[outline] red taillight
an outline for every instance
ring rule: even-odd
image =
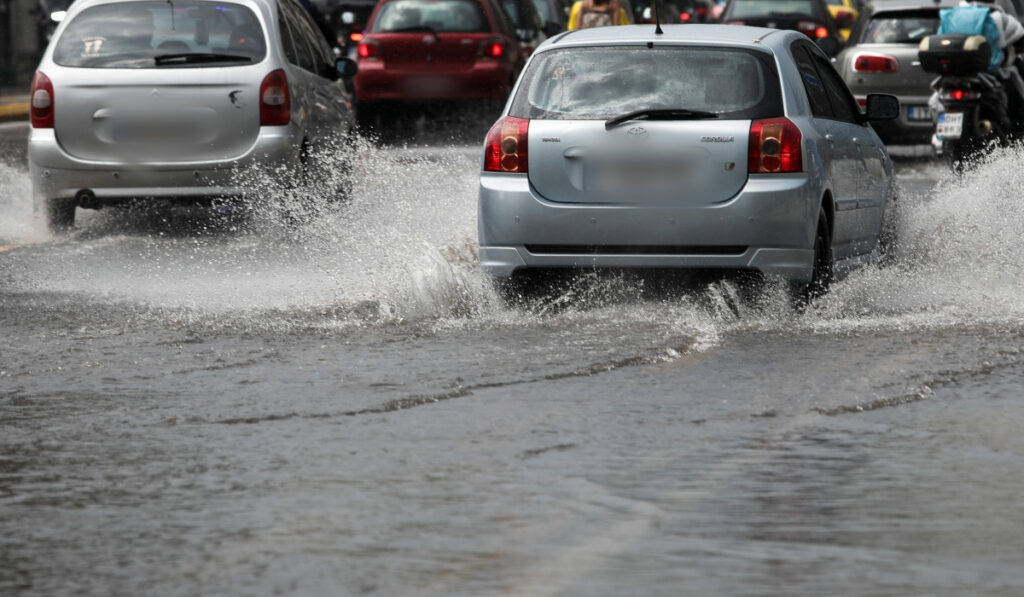
[[[494,58],[500,57],[503,53],[503,46],[499,43],[492,43],[489,49],[489,55]]]
[[[820,39],[828,36],[830,31],[825,27],[821,26],[821,27],[816,28],[814,33],[815,37]]]
[[[287,125],[290,121],[290,94],[285,70],[279,69],[268,74],[261,83],[260,94],[260,126],[280,126]]]
[[[478,56],[486,58],[492,58],[496,59],[500,58],[504,55],[505,49],[504,45],[499,40],[490,39],[482,42],[478,50]]]
[[[897,72],[899,69],[899,64],[897,60],[889,56],[870,54],[861,54],[855,57],[853,64],[853,70],[856,72]]]
[[[364,34],[362,33],[354,32],[350,34],[350,40],[357,43],[362,41],[364,38]]]
[[[958,101],[962,100],[968,96],[968,94],[965,90],[957,89],[950,92],[949,93],[950,98]]]
[[[363,59],[374,59],[378,57],[379,51],[379,47],[377,43],[368,39],[363,39],[359,45],[357,51],[359,57]]]
[[[797,29],[809,37],[822,38],[829,36],[829,30],[824,26],[817,22],[811,21],[799,21],[797,24]]]
[[[32,82],[30,99],[31,105],[30,119],[33,128],[54,128],[54,92],[52,83],[48,77],[41,72],[37,72]]]
[[[528,173],[528,136],[529,120],[513,117],[504,117],[492,126],[486,137],[484,170],[494,172],[507,172]]]
[[[866,98],[859,98],[856,100],[858,105],[862,108],[866,108],[867,102]]]
[[[707,16],[708,12],[706,8],[702,6],[700,6],[696,8],[696,13],[698,16],[705,17]]]
[[[682,22],[688,22],[692,19],[692,15],[690,13],[682,12],[684,13],[680,13],[679,17]]]
[[[749,134],[748,173],[769,173],[798,172],[802,171],[801,133],[794,123],[786,118],[777,118],[752,121]]]

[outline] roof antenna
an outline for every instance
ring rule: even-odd
[[[654,9],[656,25],[655,34],[658,35],[662,35],[663,33],[660,22],[660,16],[658,8],[658,0],[653,0]]]

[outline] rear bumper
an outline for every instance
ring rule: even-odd
[[[359,64],[359,71],[355,78],[355,91],[357,101],[362,104],[386,101],[418,101],[468,99],[505,99],[510,89],[513,73],[507,65],[494,61],[479,61],[471,69],[432,72],[412,71],[385,68],[383,62],[362,60]]]
[[[478,226],[481,268],[495,278],[507,278],[517,271],[532,268],[658,268],[754,270],[796,281],[810,281],[813,264],[813,242],[822,192],[808,175],[752,176],[737,195],[724,203],[672,206],[603,205],[556,203],[539,196],[525,175],[486,173],[481,174],[478,208]]]
[[[140,163],[84,160],[70,155],[62,149],[52,129],[32,129],[29,140],[29,164],[36,198],[71,199],[82,189],[91,190],[100,202],[114,202],[130,199],[159,198],[173,199],[221,197],[239,197],[252,194],[261,186],[257,180],[249,180],[253,171],[264,168],[276,170],[280,168],[297,166],[299,147],[293,125],[279,127],[264,127],[253,146],[242,156],[231,160],[170,163]]]

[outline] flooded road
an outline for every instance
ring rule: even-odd
[[[1010,151],[958,181],[939,163],[909,159],[899,161],[901,246],[896,264],[859,270],[803,314],[793,313],[779,288],[768,287],[757,302],[736,302],[736,288],[722,282],[666,293],[647,293],[635,279],[580,280],[564,297],[515,310],[504,307],[476,271],[476,147],[410,148],[365,146],[359,151],[358,185],[350,206],[318,213],[297,227],[270,201],[243,215],[177,209],[83,212],[73,235],[49,239],[32,225],[29,181],[15,139],[0,173],[0,517],[0,594],[589,595],[1004,595],[1024,593],[1024,438],[1024,359],[1024,215],[1020,206],[1020,155]]]

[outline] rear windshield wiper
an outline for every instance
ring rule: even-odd
[[[211,63],[218,62],[252,62],[252,58],[248,56],[233,54],[211,53],[176,53],[172,54],[164,54],[153,57],[157,66],[176,64]]]
[[[605,122],[605,128],[608,130],[632,120],[638,120],[642,119],[651,120],[684,120],[711,119],[720,117],[717,113],[705,111],[684,109],[648,109],[646,110],[640,110],[624,114],[611,118]]]
[[[421,32],[428,33],[433,36],[436,40],[441,41],[437,31],[432,27],[425,25],[420,25],[418,26],[413,26],[398,28],[387,31],[389,33],[406,33]]]

